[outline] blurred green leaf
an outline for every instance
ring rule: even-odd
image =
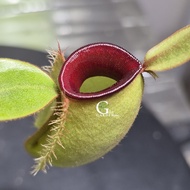
[[[171,69],[177,67],[186,62],[190,60],[190,25],[187,26],[179,30],[169,37],[148,51],[145,57],[144,66],[145,70],[158,71],[162,71]]]
[[[96,77],[91,77],[86,80],[85,80],[80,89],[80,92],[86,93],[93,92],[97,92],[112,86],[112,85],[117,82],[113,79],[107,77],[101,76],[94,76]]]
[[[37,67],[31,64],[17,60],[0,58],[0,121],[7,120],[15,119],[27,116],[36,112],[44,107],[52,101],[57,97],[56,86],[52,79],[43,71]]]

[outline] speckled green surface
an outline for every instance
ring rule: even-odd
[[[141,75],[138,75],[127,87],[118,92],[113,94],[113,95],[92,100],[76,100],[70,99],[70,104],[67,118],[65,126],[65,130],[61,136],[61,140],[62,144],[65,148],[64,149],[58,145],[55,147],[55,152],[57,159],[53,159],[53,165],[65,167],[81,165],[95,160],[99,158],[109,151],[119,143],[121,139],[125,136],[128,131],[133,123],[138,113],[141,103],[142,96],[143,92],[143,80]],[[43,148],[41,145],[48,143],[46,141],[48,137],[52,132],[50,126],[46,125],[39,129],[36,134],[27,141],[26,146],[27,150],[35,157],[40,157],[39,153]],[[103,116],[97,110],[97,104],[102,101],[107,101],[106,105],[99,107],[101,112],[106,112],[106,108],[109,113]]]

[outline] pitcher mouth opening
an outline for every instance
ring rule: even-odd
[[[59,77],[59,81],[60,89],[68,96],[72,98],[79,99],[85,99],[96,98],[112,94],[127,86],[142,70],[142,66],[141,62],[126,50],[120,47],[113,44],[107,43],[93,43],[95,44],[90,44],[83,47],[77,50],[71,54],[65,62],[61,70]],[[95,92],[80,92],[80,88],[85,80],[89,78],[96,76],[104,76],[115,80],[117,82],[109,87],[99,91]]]

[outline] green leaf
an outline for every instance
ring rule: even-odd
[[[148,51],[145,57],[144,66],[146,72],[146,70],[157,71],[162,71],[171,69],[177,67],[186,62],[190,60],[190,25],[187,26],[179,30],[169,37]]]
[[[57,97],[56,86],[52,79],[43,71],[37,67],[31,64],[17,60],[2,58],[0,60],[0,121],[15,119],[27,116],[32,114],[43,108]]]

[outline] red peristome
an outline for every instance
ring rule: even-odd
[[[95,98],[100,97],[111,94],[121,89],[129,84],[136,76],[142,70],[142,66],[141,62],[128,52],[124,49],[115,45],[107,43],[93,43],[95,44],[90,44],[83,47],[77,50],[70,55],[66,60],[64,65],[61,70],[59,77],[59,82],[61,90],[63,90],[66,95],[72,98],[83,99]],[[110,87],[98,92],[88,93],[81,93],[80,88],[83,82],[88,78],[94,76],[104,76],[109,77],[118,81],[114,85]]]

